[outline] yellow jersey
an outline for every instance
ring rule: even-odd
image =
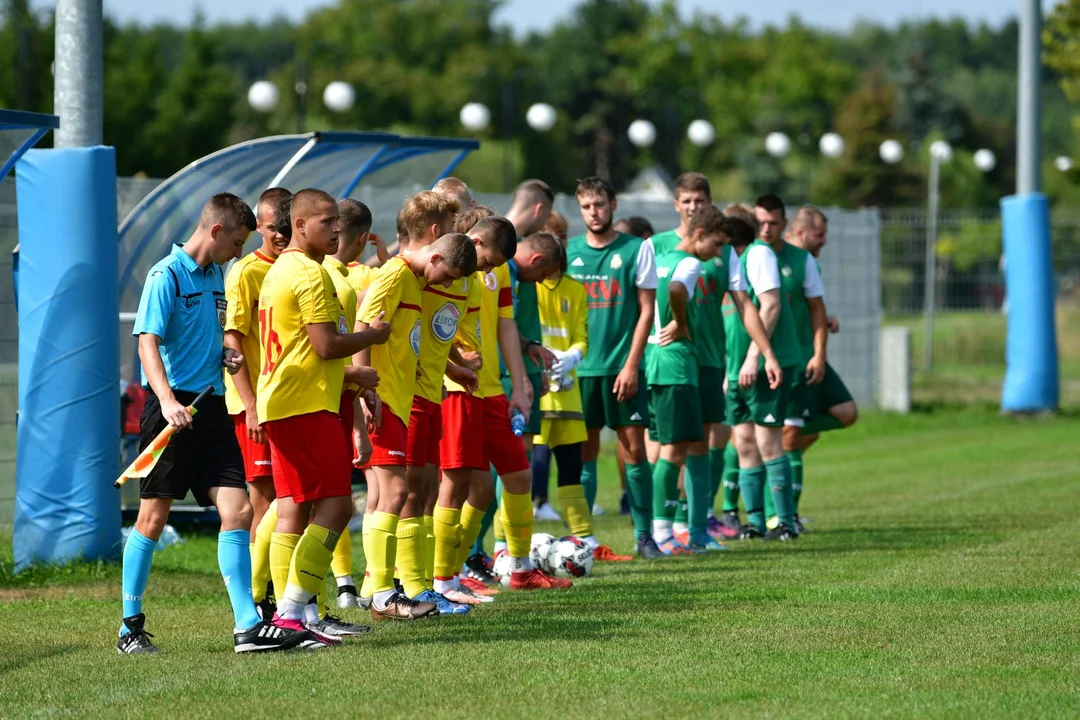
[[[348,273],[347,277],[350,283],[356,291],[358,295],[366,291],[373,281],[379,270],[379,268],[374,267],[357,262],[347,264]]]
[[[568,276],[564,276],[553,285],[545,282],[536,284],[543,346],[553,350],[563,351],[577,349],[583,358],[588,352],[587,316],[588,312],[586,289],[582,283]],[[576,381],[569,390],[545,393],[540,399],[540,407],[544,417],[578,419],[583,417],[582,402],[575,369],[572,373]]]
[[[307,324],[334,323],[341,334],[348,331],[343,310],[336,297],[332,279],[323,267],[297,247],[284,250],[265,277],[259,297],[259,312],[263,361],[256,394],[259,420],[264,422],[327,410],[337,415],[344,382],[344,360],[324,360],[317,355],[307,334]]]
[[[479,271],[472,276],[476,280],[479,310],[475,312],[477,320],[459,324],[456,342],[462,351],[480,351],[483,365],[478,372],[478,388],[475,395],[481,398],[492,397],[505,394],[500,380],[498,334],[498,321],[503,318],[513,320],[514,312],[509,269],[505,264],[485,273]],[[463,387],[447,379],[446,386],[449,391],[464,391]],[[471,306],[475,303],[470,300],[466,305]]]
[[[325,256],[323,266],[328,272],[333,282],[337,297],[345,315],[348,333],[353,332],[358,308],[357,301],[358,292],[349,279],[350,271],[346,265],[332,256]]]
[[[407,427],[417,380],[417,368],[422,336],[422,306],[421,289],[424,282],[422,277],[415,273],[406,259],[399,255],[389,260],[379,271],[367,292],[358,314],[358,321],[370,324],[380,313],[385,313],[383,320],[391,325],[390,337],[385,344],[372,346],[370,352],[371,366],[378,371],[380,379],[378,393],[384,403]]]
[[[256,250],[240,259],[234,266],[225,281],[226,310],[225,331],[236,331],[244,335],[241,346],[252,389],[256,389],[261,368],[260,331],[258,309],[260,289],[267,274],[274,263],[273,259]],[[245,411],[244,405],[235,386],[232,376],[226,369],[224,375],[226,405],[229,414],[237,414]]]
[[[422,293],[422,320],[423,328],[418,365],[419,370],[415,395],[435,403],[441,403],[445,371],[452,345],[456,337],[461,319],[466,316],[469,287],[477,284],[476,278],[462,278],[454,282],[449,289],[424,286]]]

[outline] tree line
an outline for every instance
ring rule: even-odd
[[[336,129],[377,130],[440,136],[468,136],[458,117],[466,102],[483,102],[492,112],[482,149],[463,163],[458,174],[480,190],[501,191],[508,180],[528,176],[544,177],[559,191],[572,191],[576,178],[599,172],[623,189],[641,169],[657,164],[671,174],[694,168],[711,176],[717,197],[745,198],[765,190],[779,190],[796,199],[836,205],[917,205],[924,202],[928,147],[934,139],[948,140],[955,152],[942,174],[943,207],[989,206],[1014,189],[1017,43],[1016,20],[993,26],[953,20],[906,22],[894,27],[860,23],[844,33],[817,29],[791,18],[755,30],[745,21],[704,14],[681,16],[672,0],[657,5],[638,0],[583,0],[571,15],[548,30],[517,36],[495,21],[498,0],[340,0],[295,24],[279,18],[239,25],[209,25],[198,15],[185,25],[124,26],[107,19],[105,30],[105,143],[116,146],[119,173],[167,177],[191,161],[233,143],[267,134]],[[52,14],[31,12],[28,0],[4,0],[0,51],[0,106],[52,112]],[[1076,88],[1068,51],[1066,60],[1044,70],[1046,189],[1058,202],[1075,203],[1070,174],[1053,169],[1053,158],[1074,151],[1073,107],[1061,86]],[[278,108],[267,115],[248,107],[247,88],[262,78],[281,88]],[[350,110],[335,114],[322,103],[322,89],[333,80],[348,81],[357,92]],[[557,109],[557,123],[545,133],[532,130],[524,120],[528,106],[545,101]],[[657,129],[655,143],[643,149],[631,144],[626,128],[635,118],[649,119]],[[701,117],[716,127],[715,141],[701,149],[685,139],[688,125]],[[837,132],[845,141],[841,157],[824,158],[817,143],[825,132]],[[779,159],[766,152],[764,138],[773,131],[791,137],[791,151]],[[905,155],[896,165],[882,162],[877,149],[886,138],[900,141]],[[1076,25],[1051,20],[1047,41],[1074,42]],[[995,168],[986,174],[975,168],[972,152],[988,147],[998,156]],[[309,90],[302,99],[292,90],[301,79]]]

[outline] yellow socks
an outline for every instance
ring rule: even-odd
[[[531,496],[529,492],[522,494],[512,494],[504,489],[501,500],[500,510],[496,517],[501,514],[506,535],[507,549],[512,558],[528,558],[533,524]]]
[[[594,535],[591,523],[591,515],[582,484],[562,486],[557,488],[557,495],[559,503],[572,535],[582,537]]]
[[[432,587],[434,572],[435,553],[434,522],[433,515],[425,515],[422,519],[424,534],[424,539],[423,548],[424,572],[425,586],[430,589]]]
[[[460,569],[461,563],[459,559],[462,540],[461,510],[436,506],[433,517],[433,579],[448,580]]]
[[[362,528],[362,545],[365,557],[365,572],[359,592],[360,596],[370,598],[372,594],[370,572],[372,553],[370,538],[370,530],[373,513],[366,513],[364,516],[364,522]]]
[[[479,535],[485,513],[485,510],[475,508],[466,501],[460,514],[462,530],[461,542],[457,560],[455,564],[455,571],[459,571],[461,567],[467,559],[472,546]]]
[[[496,543],[505,542],[507,538],[502,515],[501,508],[497,508],[493,520],[493,532]]]
[[[331,570],[335,578],[348,577],[352,576],[353,552],[351,542],[351,534],[347,526],[342,532],[340,536],[331,561]]]
[[[396,564],[401,583],[407,597],[414,598],[424,591],[423,544],[424,531],[422,518],[414,517],[399,519],[396,530],[397,542]]]
[[[270,505],[256,529],[255,541],[251,546],[252,588],[253,600],[257,603],[263,600],[266,596],[267,584],[271,581],[270,558],[270,550],[271,540],[278,518],[276,499]]]
[[[378,592],[391,591],[393,587],[394,560],[397,554],[397,531],[399,520],[397,515],[377,511],[369,516],[370,522],[365,522],[365,529],[370,525],[369,534],[370,554],[368,558],[368,572],[370,577],[365,579],[365,587],[370,583],[371,596]]]
[[[288,581],[293,554],[300,539],[300,535],[296,534],[276,533],[272,533],[269,555],[269,564],[278,602],[280,605]]]
[[[289,571],[288,582],[279,600],[279,611],[284,618],[300,619],[305,605],[312,596],[320,596],[325,587],[325,579],[338,538],[338,534],[324,527],[312,524],[308,526],[296,545]]]

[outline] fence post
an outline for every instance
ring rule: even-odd
[[[894,412],[909,413],[911,408],[911,330],[905,327],[891,326],[882,328],[880,332],[879,400],[881,409]]]
[[[931,161],[929,179],[928,211],[926,241],[925,267],[924,307],[925,327],[923,369],[927,373],[931,372],[933,360],[933,334],[936,297],[936,248],[939,193],[939,184],[941,160],[936,153],[931,152]]]

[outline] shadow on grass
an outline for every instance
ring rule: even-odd
[[[24,651],[11,651],[9,647],[4,656],[0,661],[0,676],[8,674],[39,661],[58,656],[70,655],[84,649],[84,646],[70,645],[58,645],[49,647],[36,646],[32,649],[28,649]]]

